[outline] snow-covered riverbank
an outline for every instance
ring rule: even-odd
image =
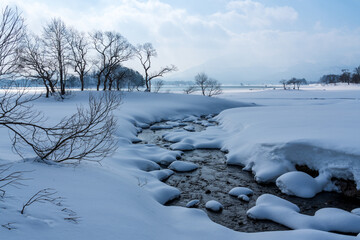
[[[2,152],[1,163],[14,163],[10,170],[34,170],[25,173],[26,185],[18,189],[8,188],[4,199],[1,203],[1,225],[13,226],[14,230],[0,229],[0,236],[7,239],[189,239],[352,239],[352,237],[311,230],[304,230],[250,234],[236,232],[213,223],[202,210],[174,207],[166,207],[160,204],[178,194],[177,190],[162,183],[152,171],[160,169],[157,163],[175,161],[180,152],[161,149],[153,145],[131,144],[139,139],[135,136],[140,129],[150,123],[165,120],[179,120],[194,115],[200,116],[215,113],[220,113],[218,120],[221,124],[219,128],[209,127],[205,138],[197,138],[201,146],[206,146],[206,138],[213,137],[211,145],[229,149],[228,160],[241,163],[252,168],[257,177],[275,178],[274,173],[280,174],[293,169],[294,161],[301,161],[310,164],[320,160],[319,168],[325,169],[335,175],[350,177],[351,173],[358,182],[356,170],[360,163],[358,156],[359,128],[357,121],[360,116],[359,91],[291,91],[269,90],[260,92],[228,94],[217,98],[169,94],[131,93],[123,95],[123,103],[116,114],[119,126],[116,134],[120,141],[120,145],[116,153],[111,157],[102,161],[101,165],[83,162],[78,167],[50,165],[21,161],[11,150],[11,143],[5,129],[0,129],[1,139],[0,148]],[[37,100],[35,107],[45,112],[51,122],[55,122],[75,110],[76,104],[87,103],[86,93],[77,93],[63,102],[44,99]],[[66,198],[62,206],[47,204],[38,204],[30,207],[25,215],[18,213],[22,206],[36,191],[48,187],[56,189],[58,195]],[[69,211],[63,209],[71,209],[78,217],[78,224],[64,219],[69,219]],[[196,147],[196,138],[191,137],[195,142],[190,143]]]

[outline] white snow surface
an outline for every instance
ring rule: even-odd
[[[317,211],[314,216],[305,215],[300,213],[297,205],[273,195],[265,194],[259,197],[256,202],[257,205],[247,211],[247,215],[251,218],[256,219],[260,219],[271,220],[293,229],[315,229],[325,231],[332,231],[352,233],[360,233],[360,216],[337,208],[323,208]]]
[[[237,94],[231,94],[220,96],[224,98],[248,102],[257,103],[252,107],[233,108],[223,111],[215,118],[221,124],[218,126],[208,127],[205,131],[192,133],[188,132],[174,132],[165,135],[165,139],[179,144],[188,143],[197,148],[217,148],[229,151],[227,155],[227,163],[243,166],[255,174],[255,179],[260,182],[273,182],[283,174],[295,170],[295,165],[306,165],[312,169],[318,170],[340,178],[355,180],[358,189],[360,189],[360,130],[358,123],[360,116],[360,90],[343,91],[326,91],[322,90],[302,91],[271,90]]]
[[[318,177],[314,178],[306,173],[297,171],[293,171],[284,174],[277,178],[276,184],[280,190],[284,193],[288,195],[294,195],[298,197],[307,198],[312,198],[318,193],[324,190],[327,185],[330,185],[330,181],[331,177],[326,173],[320,174]]]
[[[266,239],[270,240],[293,239],[323,239],[327,240],[344,239],[356,239],[352,237],[308,229],[303,230],[257,233],[240,233],[219,225],[211,221],[202,210],[163,206],[162,204],[179,195],[180,191],[161,182],[170,172],[160,171],[159,163],[171,164],[181,152],[161,149],[157,146],[131,143],[139,140],[136,135],[140,127],[149,127],[152,123],[167,120],[175,121],[187,118],[192,121],[197,121],[200,115],[215,114],[229,108],[250,106],[247,104],[209,97],[170,94],[126,93],[123,97],[123,103],[115,114],[119,126],[116,135],[119,141],[119,147],[112,157],[102,160],[101,165],[90,162],[83,162],[76,167],[67,165],[48,165],[27,160],[23,161],[12,150],[7,130],[0,128],[0,149],[1,153],[0,164],[11,164],[10,171],[24,171],[25,185],[18,188],[7,187],[5,198],[0,203],[1,212],[0,225],[12,226],[13,231],[1,227],[0,232],[1,239],[13,240],[22,239],[89,239],[155,239],[160,240],[175,239]],[[63,101],[41,98],[35,102],[34,107],[44,112],[47,118],[47,124],[54,124],[64,117],[73,113],[80,104],[86,105],[88,92],[76,92]],[[234,127],[242,126],[247,117],[234,119],[235,124],[226,123],[232,112],[226,112],[217,119],[222,123],[221,127],[209,127],[209,131],[214,133],[213,137],[220,136],[220,140],[203,139],[213,147],[227,146],[231,154],[237,152],[246,139],[237,142],[238,147],[229,143],[239,131],[234,131]],[[58,195],[65,199],[61,206],[46,203],[31,205],[22,216],[19,211],[24,203],[35,193],[43,188],[54,188]],[[349,111],[351,107],[343,102],[351,104],[352,100],[333,100],[337,104],[344,104]],[[64,219],[78,216],[78,224]],[[228,128],[229,132],[227,137],[218,133]],[[255,108],[240,108],[235,111],[251,111]],[[353,148],[345,143],[339,143],[350,151]],[[196,147],[207,145],[202,143],[194,143]],[[350,119],[344,126],[353,126]],[[345,162],[355,158],[352,154]],[[28,158],[33,156],[29,150]],[[242,102],[254,102],[248,99]],[[266,107],[255,107],[261,110]]]

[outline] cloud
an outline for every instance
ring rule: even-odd
[[[239,29],[244,30],[244,27],[260,29],[263,28],[272,27],[277,24],[283,24],[285,20],[287,24],[298,19],[298,14],[295,9],[287,6],[273,7],[267,7],[261,3],[250,0],[242,0],[240,1],[232,1],[227,4],[225,12],[220,12],[213,14],[213,19],[220,22],[225,25],[236,31],[234,25],[239,26]]]
[[[184,8],[177,8],[160,0],[94,0],[82,1],[64,0],[66,4],[62,4],[58,1],[36,0],[31,1],[23,0],[1,0],[1,4],[16,4],[24,14],[29,29],[40,34],[43,25],[53,17],[61,17],[67,24],[84,31],[91,31],[97,29],[118,31],[126,37],[134,44],[148,42],[152,42],[160,56],[154,60],[154,68],[161,65],[176,64],[180,70],[177,74],[192,80],[192,75],[181,75],[182,71],[189,69],[197,69],[211,73],[216,71],[220,81],[229,79],[219,77],[221,73],[233,69],[233,80],[240,75],[252,75],[254,79],[269,76],[273,73],[285,72],[291,69],[297,69],[299,65],[319,67],[347,64],[345,65],[359,64],[360,54],[360,32],[355,29],[333,29],[318,27],[316,23],[309,29],[299,29],[295,27],[297,22],[302,21],[302,16],[292,7],[280,5],[271,5],[250,0],[242,0],[232,1],[210,14],[195,14]],[[138,67],[138,62],[130,63],[132,67]],[[206,8],[206,0],[202,6]]]

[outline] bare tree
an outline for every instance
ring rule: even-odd
[[[64,119],[58,124],[49,128],[44,128],[40,127],[36,129],[21,129],[24,131],[13,130],[13,147],[21,156],[24,145],[30,146],[36,154],[39,161],[48,162],[66,162],[64,161],[79,162],[82,160],[93,161],[99,161],[113,152],[117,148],[117,143],[113,136],[116,126],[116,121],[112,115],[112,111],[117,108],[120,102],[118,95],[112,94],[106,94],[98,99],[94,96],[90,96],[89,101],[89,108],[79,107],[76,113],[69,117]]]
[[[218,95],[222,93],[221,85],[216,79],[212,79],[210,78],[207,83],[207,91],[206,95],[210,97],[216,95]]]
[[[193,85],[190,85],[184,89],[183,90],[184,93],[186,94],[190,94],[196,91],[197,89],[197,87]]]
[[[97,90],[99,90],[102,78],[104,86],[102,90],[107,90],[107,84],[110,76],[119,64],[120,66],[122,62],[129,60],[133,55],[133,48],[131,44],[120,34],[116,32],[105,32],[97,31],[91,35],[93,45],[97,53],[98,60],[94,63],[98,70],[97,75]]]
[[[64,22],[60,19],[53,18],[43,29],[43,36],[42,40],[43,40],[49,55],[53,57],[56,61],[57,65],[57,70],[59,78],[60,88],[60,95],[65,95],[66,77],[69,63],[69,59],[70,49],[68,41],[68,30]]]
[[[139,59],[142,66],[143,67],[145,76],[144,77],[147,91],[151,92],[151,80],[155,78],[162,77],[163,77],[163,75],[173,71],[177,71],[177,70],[176,66],[172,65],[164,67],[163,67],[158,71],[151,73],[149,72],[152,63],[151,60],[152,57],[157,57],[157,53],[155,49],[153,47],[151,43],[146,43],[142,45],[138,45],[136,49],[135,50],[135,54],[138,59]]]
[[[154,92],[157,93],[158,93],[163,86],[164,85],[164,81],[162,80],[157,80],[156,82],[155,80],[154,87]]]
[[[80,80],[81,86],[81,91],[85,90],[84,89],[84,78],[86,74],[90,71],[88,56],[88,55],[90,48],[90,44],[85,34],[86,33],[79,32],[73,29],[71,30],[70,30],[68,35],[68,39],[70,46],[71,52],[71,56],[70,56],[74,70],[78,75]]]
[[[4,76],[8,76],[14,74],[16,70],[18,65],[19,55],[19,50],[21,47],[21,42],[24,36],[25,30],[24,20],[21,16],[17,9],[13,9],[7,6],[1,11],[0,22],[0,79]]]
[[[55,86],[58,80],[53,78],[56,77],[57,69],[56,63],[53,58],[49,57],[45,46],[38,36],[26,35],[24,43],[21,53],[21,61],[19,65],[21,74],[25,77],[35,79],[41,79],[46,89],[46,97],[49,97],[49,93],[55,93]]]
[[[212,97],[210,96],[218,95],[222,93],[221,85],[217,80],[210,78],[204,73],[200,73],[195,76],[195,84],[200,88],[202,95]]]
[[[286,90],[287,80],[283,80],[285,79],[281,80],[280,82],[283,86],[284,90]]]
[[[195,76],[195,84],[200,88],[202,95],[206,96],[205,92],[207,87],[207,81],[209,80],[208,76],[204,73],[200,73]]]
[[[13,147],[16,152],[24,158],[29,147],[36,155],[38,160],[44,162],[80,162],[81,160],[98,161],[109,155],[115,150],[117,143],[112,135],[117,125],[111,112],[120,105],[120,97],[114,93],[105,94],[98,98],[89,96],[89,108],[78,107],[77,112],[69,117],[62,119],[60,123],[54,126],[47,127],[43,115],[33,109],[31,102],[40,96],[30,94],[24,89],[16,91],[9,89],[3,95],[0,102],[0,125],[9,129],[12,135]]]

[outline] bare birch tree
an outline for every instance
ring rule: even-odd
[[[18,65],[19,55],[19,51],[21,47],[21,42],[23,38],[25,33],[25,29],[24,20],[21,15],[17,9],[13,9],[7,6],[1,11],[0,22],[0,79],[3,77],[8,77],[14,74],[16,70]]]
[[[151,43],[146,43],[142,45],[138,45],[135,50],[135,54],[138,59],[139,59],[142,66],[144,70],[144,77],[147,90],[147,91],[151,92],[151,80],[158,77],[163,77],[163,75],[173,71],[177,71],[177,70],[176,66],[172,65],[164,67],[163,67],[159,70],[155,72],[150,73],[150,70],[152,63],[151,61],[152,57],[157,57],[157,54],[156,49],[154,49]]]

